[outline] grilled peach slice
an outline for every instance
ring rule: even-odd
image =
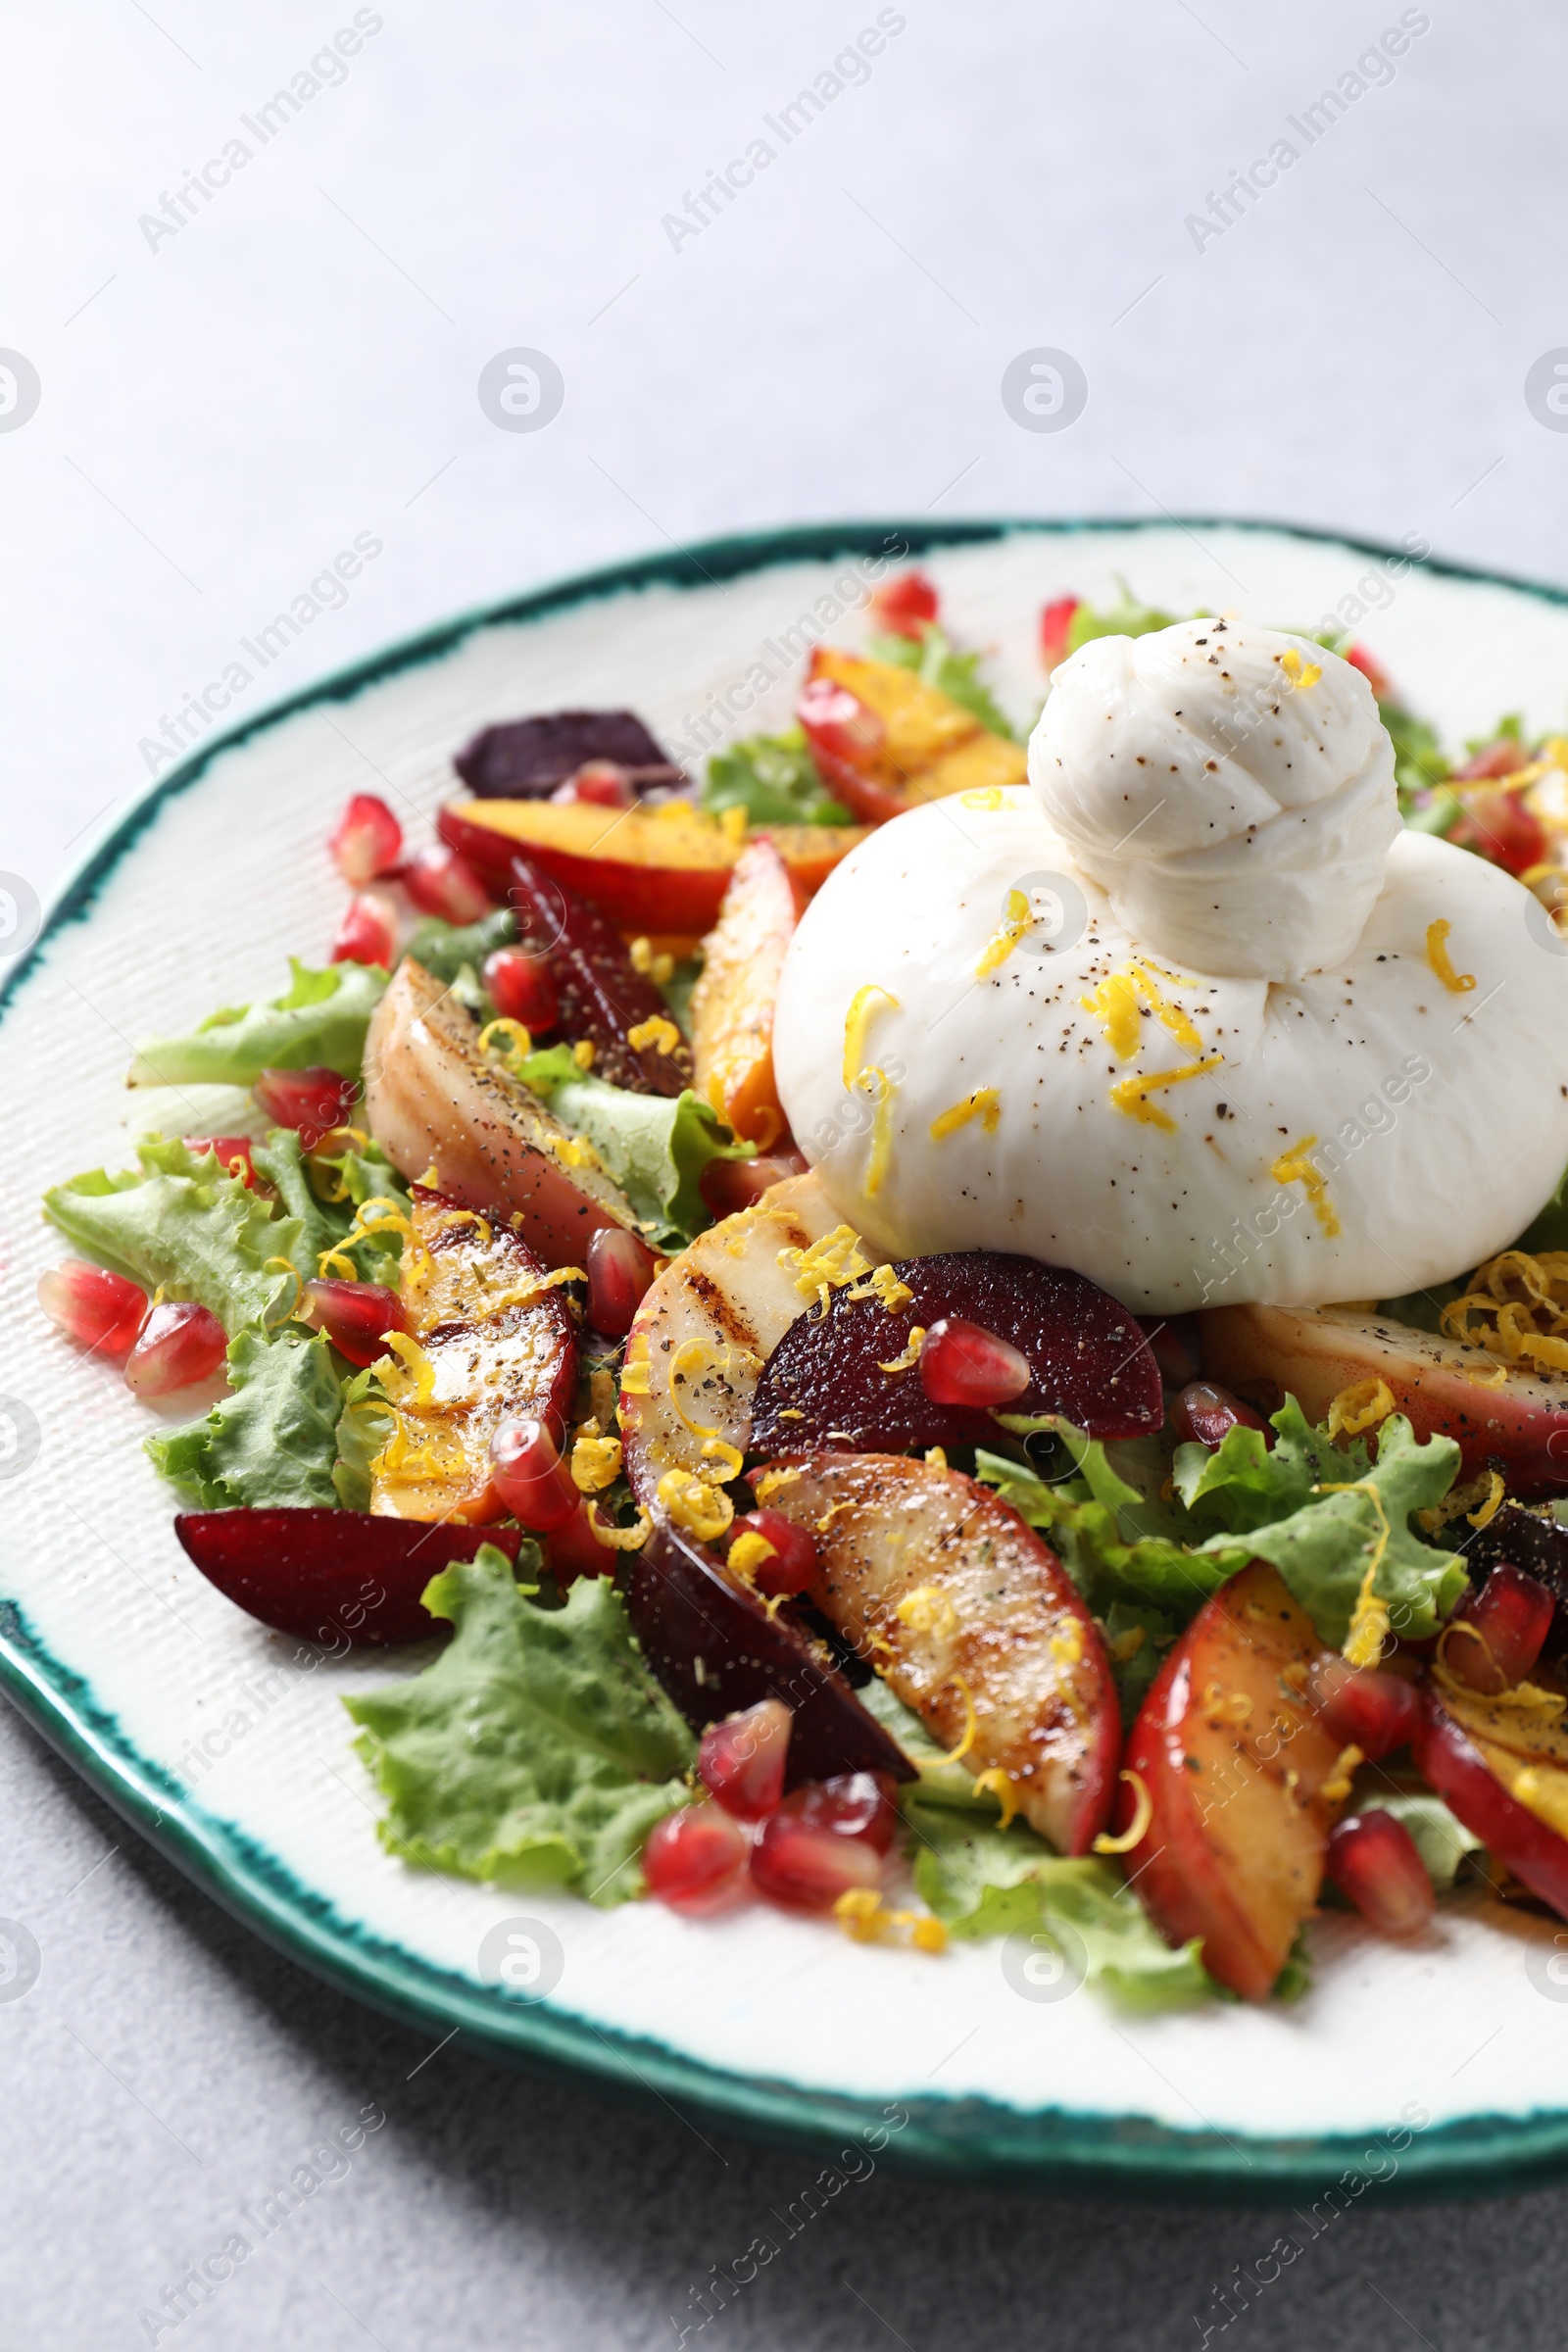
[[[704,969],[690,1003],[697,1088],[740,1138],[768,1151],[786,1126],[772,1071],[772,1025],[784,956],[807,900],[773,843],[765,838],[749,845],[734,867],[715,928],[706,942]]]
[[[1312,1625],[1273,1568],[1257,1560],[1231,1580],[1206,1601],[1167,1658],[1132,1729],[1123,1763],[1143,1783],[1152,1809],[1145,1835],[1125,1863],[1152,1919],[1172,1945],[1199,1936],[1208,1973],[1247,1999],[1266,1999],[1287,1960],[1299,1926],[1315,1907],[1323,1875],[1328,1834],[1348,1788],[1338,1786],[1341,1746],[1303,1693],[1309,1673],[1326,1654]],[[1134,1788],[1127,1786],[1118,1811],[1132,1820]]]
[[[1427,1690],[1424,1717],[1411,1745],[1417,1769],[1462,1824],[1481,1839],[1492,1856],[1561,1917],[1568,1920],[1568,1745],[1560,1727],[1534,1726],[1544,1735],[1527,1753],[1519,1751],[1520,1724],[1507,1722],[1509,1711],[1477,1699]]]
[[[838,1216],[814,1175],[805,1174],[773,1187],[759,1203],[711,1226],[659,1275],[641,1302],[628,1339],[620,1405],[626,1474],[638,1502],[654,1508],[660,1477],[675,1468],[713,1478],[718,1455],[703,1451],[710,1445],[746,1450],[750,1436],[753,1396],[762,1365],[789,1325],[815,1296],[798,1264],[780,1263],[783,1252],[807,1250],[838,1227]]]
[[[1083,1854],[1105,1824],[1113,1796],[1121,1729],[1114,1687],[1098,1628],[1055,1555],[996,1494],[956,1471],[894,1454],[815,1455],[786,1465],[768,1494],[768,1506],[814,1532],[820,1567],[809,1596],[945,1747],[958,1748],[973,1718],[973,1737],[961,1759],[969,1771],[1004,1775],[1015,1808],[1064,1854]]]
[[[513,1230],[440,1194],[416,1186],[412,1189],[413,1244],[405,1248],[401,1289],[413,1348],[398,1348],[395,1366],[382,1369],[382,1386],[395,1396],[395,1431],[372,1466],[370,1511],[391,1518],[479,1522],[505,1516],[505,1507],[491,1491],[490,1441],[500,1421],[514,1415],[543,1420],[559,1443],[576,1386],[576,1331],[559,1288],[546,1286],[544,1266]]]
[[[508,857],[518,853],[629,933],[704,935],[715,922],[743,843],[736,831],[679,802],[657,808],[617,809],[588,803],[485,800],[450,804],[438,819],[442,838],[504,888]],[[805,896],[812,896],[832,868],[865,835],[854,826],[778,826],[766,830]]]
[[[1552,1694],[1542,1690],[1539,1703],[1527,1704],[1531,1691],[1517,1688],[1492,1694],[1457,1685],[1449,1674],[1439,1689],[1429,1689],[1426,1694],[1477,1746],[1489,1751],[1506,1751],[1515,1758],[1543,1765],[1568,1778],[1568,1727]],[[1450,1663],[1467,1644],[1452,1642]]]
[[[1463,1475],[1472,1475],[1495,1457],[1516,1493],[1546,1494],[1568,1487],[1568,1381],[1500,1365],[1483,1351],[1356,1307],[1295,1308],[1250,1304],[1209,1309],[1200,1316],[1204,1374],[1270,1410],[1293,1393],[1309,1418],[1322,1421],[1334,1396],[1348,1386],[1382,1378],[1420,1438],[1445,1435],[1461,1445]]]
[[[464,1006],[424,968],[409,957],[402,963],[372,1016],[366,1052],[366,1106],[370,1131],[400,1172],[413,1181],[434,1167],[433,1184],[454,1200],[488,1213],[517,1214],[522,1237],[547,1266],[584,1265],[588,1241],[602,1227],[637,1227],[632,1206],[537,1098],[478,1050],[479,1027]]]
[[[1024,747],[987,731],[969,710],[903,666],[818,647],[797,712],[823,779],[864,824],[880,824],[920,802],[962,791],[1019,784],[1027,777]]]

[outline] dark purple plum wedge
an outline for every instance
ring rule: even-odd
[[[417,1642],[446,1630],[423,1609],[420,1596],[430,1580],[455,1560],[471,1560],[484,1543],[496,1544],[515,1562],[521,1532],[517,1527],[484,1527],[385,1517],[341,1509],[306,1507],[191,1512],[175,1516],[175,1533],[191,1560],[228,1599],[275,1630],[336,1648],[345,1641],[355,1646]]]
[[[769,1696],[780,1700],[793,1711],[786,1773],[787,1788],[854,1772],[886,1773],[903,1782],[916,1776],[899,1746],[858,1701],[849,1684],[781,1614],[770,1617],[760,1600],[721,1560],[666,1522],[657,1526],[644,1547],[632,1555],[626,1593],[629,1614],[648,1664],[685,1720],[698,1732]]]
[[[1094,1438],[1120,1440],[1159,1430],[1164,1414],[1159,1369],[1138,1320],[1096,1285],[1074,1273],[1016,1255],[976,1250],[899,1261],[893,1270],[913,1296],[891,1314],[872,1297],[853,1298],[851,1286],[834,1290],[825,1317],[812,1308],[795,1320],[763,1368],[754,1399],[751,1447],[767,1455],[830,1447],[879,1452],[995,1441],[998,1432],[992,1409],[935,1401],[925,1391],[918,1361],[893,1373],[882,1367],[908,1357],[911,1333],[956,1318],[996,1336],[1027,1360],[1030,1383],[1002,1408],[1010,1414],[1059,1414]]]

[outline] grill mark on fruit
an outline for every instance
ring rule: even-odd
[[[757,1334],[734,1299],[710,1276],[699,1267],[692,1266],[685,1270],[686,1287],[730,1343],[753,1351]]]
[[[926,1469],[912,1462],[851,1460],[819,1467],[810,1494],[798,1490],[800,1510],[817,1518],[836,1505],[851,1505],[837,1529],[857,1576],[854,1592],[826,1575],[819,1593],[843,1631],[891,1678],[899,1679],[936,1736],[947,1741],[958,1739],[967,1714],[953,1678],[968,1683],[976,1704],[981,1756],[1002,1765],[1023,1790],[1048,1792],[1054,1783],[1081,1784],[1077,1716],[1060,1682],[1017,1677],[1074,1613],[1047,1605],[1043,1627],[1037,1617],[1046,1592],[1030,1589],[1030,1535],[1006,1508],[970,1494],[966,1481],[955,1472],[933,1493]],[[998,1611],[988,1623],[963,1627],[949,1640],[918,1634],[896,1619],[896,1599],[921,1584],[932,1584],[957,1603],[974,1595],[972,1564],[954,1565],[950,1555],[972,1543],[998,1580],[984,1595]],[[898,1543],[896,1529],[882,1524],[912,1494],[923,1505],[915,1529],[919,1549]],[[1068,1759],[1055,1751],[1070,1741]]]

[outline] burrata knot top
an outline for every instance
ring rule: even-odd
[[[1392,748],[1368,681],[1352,664],[1305,640],[1241,622],[1198,619],[1141,637],[1094,640],[1059,667],[1029,751],[1029,779],[1053,829],[1071,849],[1077,866],[1103,889],[1121,925],[1152,952],[1207,974],[1292,980],[1342,961],[1360,937],[1384,884],[1389,850],[1400,831]]]

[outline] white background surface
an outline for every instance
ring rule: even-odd
[[[673,252],[660,220],[836,55],[876,11],[624,0],[588,9],[390,7],[341,87],[322,91],[181,233],[150,252],[136,223],[353,15],[278,5],[244,18],[182,0],[7,15],[1,343],[27,354],[44,384],[37,416],[0,440],[6,711],[0,862],[44,892],[146,776],[138,742],[365,529],[385,552],[250,692],[246,710],[433,617],[573,567],[710,531],[850,513],[1248,513],[1431,541],[1440,553],[1558,579],[1566,438],[1542,430],[1523,403],[1526,368],[1560,341],[1561,104],[1568,28],[1544,6],[1432,7],[1430,32],[1247,217],[1199,255],[1183,220],[1363,52],[1398,8],[1247,9],[1228,0],[916,8],[877,64],[704,233]],[[226,2217],[373,2097],[391,2120],[359,2161],[168,2345],[665,2344],[690,2288],[812,2177],[809,2160],[706,2145],[671,2116],[626,2116],[443,2053],[414,2074],[425,2050],[271,1960],[134,1843],[7,1719],[0,1910],[32,1923],[46,1960],[35,1991],[0,2012],[9,2213],[0,2266],[0,2344],[95,2348],[145,2341],[136,2309],[222,2238]],[[907,2188],[879,2177],[821,2219],[707,2336],[767,2346],[1034,2340],[1142,2346],[1196,2340],[1214,2279],[1264,2251],[1282,2224],[1263,2214],[1144,2217]],[[1471,2217],[1362,2208],[1288,2273],[1250,2323],[1256,2343],[1553,2343],[1563,2200],[1553,2193]],[[1001,407],[1003,368],[1035,345],[1067,348],[1089,374],[1089,407],[1068,432],[1025,434]],[[565,375],[565,407],[545,432],[502,434],[477,407],[479,368],[514,344],[546,349]]]

